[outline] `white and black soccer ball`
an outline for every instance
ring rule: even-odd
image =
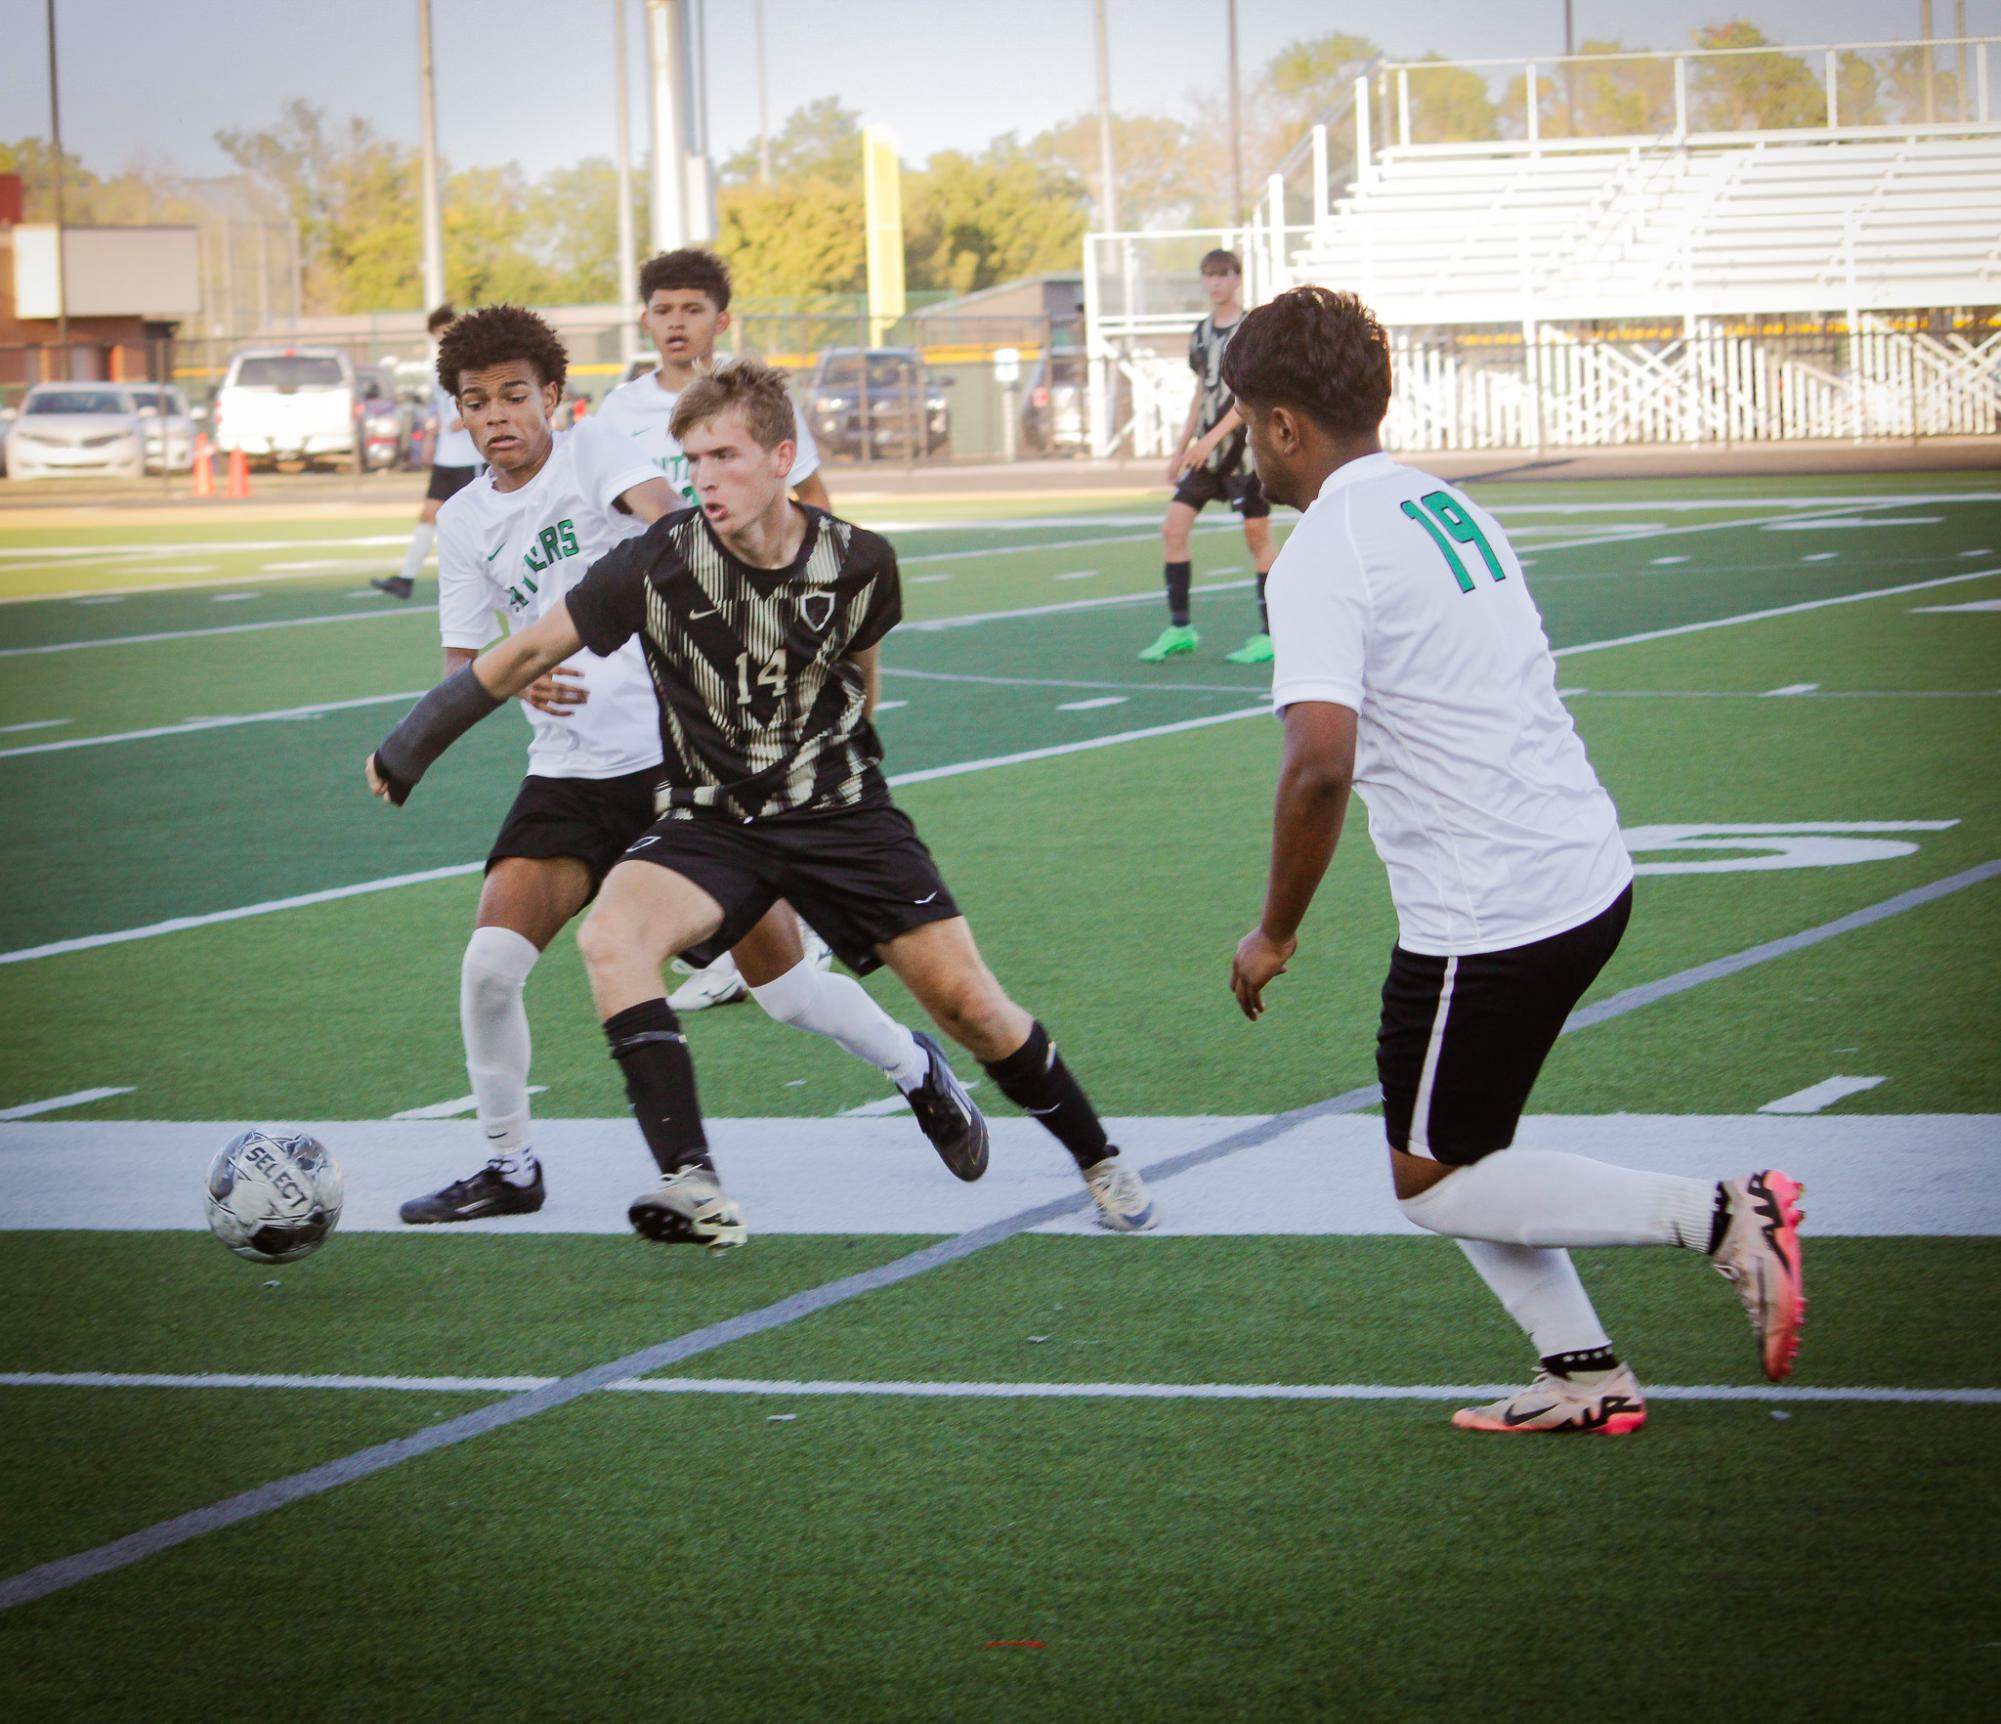
[[[254,1129],[239,1134],[216,1155],[208,1171],[205,1191],[208,1222],[216,1237],[234,1254],[258,1263],[286,1263],[300,1260],[320,1247],[332,1233],[343,1209],[342,1173],[325,1146],[311,1135]]]

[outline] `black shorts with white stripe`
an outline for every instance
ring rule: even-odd
[[[1509,1146],[1542,1065],[1574,1006],[1615,952],[1631,914],[1630,884],[1602,913],[1568,930],[1519,947],[1452,958],[1412,953],[1396,945],[1383,990],[1377,1059],[1390,1146],[1458,1166]]]

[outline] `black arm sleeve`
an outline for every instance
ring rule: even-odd
[[[651,558],[646,546],[652,533],[648,532],[623,542],[592,564],[584,578],[565,596],[565,606],[585,648],[600,656],[609,656],[640,630],[643,623],[645,576]]]
[[[480,685],[469,663],[429,691],[375,751],[376,769],[389,786],[391,800],[401,807],[430,764],[470,728],[504,703]]]

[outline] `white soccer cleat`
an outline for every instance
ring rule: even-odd
[[[690,1166],[664,1176],[657,1187],[632,1201],[627,1215],[636,1232],[655,1242],[701,1244],[714,1253],[743,1245],[748,1235],[738,1204],[722,1189],[717,1175],[706,1167]]]
[[[1099,1225],[1115,1231],[1132,1232],[1154,1229],[1158,1219],[1154,1205],[1137,1170],[1130,1167],[1119,1156],[1110,1156],[1083,1171],[1083,1177],[1098,1210]]]
[[[1806,1188],[1779,1170],[1764,1170],[1721,1182],[1728,1208],[1727,1226],[1712,1259],[1715,1268],[1735,1285],[1758,1342],[1762,1367],[1769,1380],[1780,1381],[1793,1371],[1806,1311],[1798,1227],[1804,1217],[1798,1203]]]
[[[1645,1402],[1631,1368],[1621,1365],[1595,1386],[1587,1386],[1542,1368],[1527,1389],[1492,1403],[1454,1412],[1451,1423],[1459,1429],[1500,1433],[1555,1433],[1623,1435],[1639,1430],[1646,1421]]]
[[[677,1013],[688,1013],[747,1000],[749,994],[732,956],[726,952],[712,964],[691,974],[690,979],[668,996],[667,1005]]]

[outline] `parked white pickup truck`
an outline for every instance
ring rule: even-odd
[[[353,462],[357,426],[354,375],[348,356],[336,348],[274,347],[241,350],[232,357],[213,408],[213,433],[216,449],[224,455],[239,448],[254,462]]]

